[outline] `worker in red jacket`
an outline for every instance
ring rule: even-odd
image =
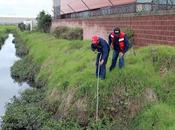
[[[113,52],[112,63],[110,67],[110,71],[111,71],[115,68],[118,57],[119,55],[119,68],[125,67],[124,66],[124,56],[127,51],[129,47],[129,43],[127,35],[123,32],[122,33],[119,27],[117,27],[115,28],[114,29],[112,33],[110,33],[109,38],[109,44],[113,49],[114,51]]]
[[[107,62],[110,49],[110,47],[106,41],[102,38],[97,36],[93,36],[92,38],[92,42],[91,47],[92,51],[96,51],[98,54],[97,53],[96,64],[96,77],[98,77],[102,79],[102,80],[105,79],[106,73],[106,64]]]

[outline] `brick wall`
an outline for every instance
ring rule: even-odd
[[[57,26],[63,26],[78,27],[82,27],[84,31],[83,33],[84,39],[90,39],[92,35],[97,34],[107,39],[109,34],[115,26],[119,26],[123,29],[128,27],[133,29],[134,31],[134,40],[136,45],[141,46],[147,45],[150,44],[164,44],[175,45],[175,15],[174,11],[167,12],[164,11],[154,14],[155,13],[149,14],[140,15],[136,14],[132,14],[119,16],[111,16],[94,18],[84,19],[64,19],[54,20],[52,26],[52,30]]]

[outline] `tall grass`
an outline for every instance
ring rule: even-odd
[[[70,41],[64,40],[56,40],[53,36],[49,35],[41,34],[37,33],[31,34],[26,34],[24,32],[21,36],[28,40],[27,45],[31,48],[29,56],[30,54],[37,63],[41,65],[41,69],[37,79],[47,80],[48,94],[48,99],[55,88],[59,91],[66,91],[72,88],[76,88],[76,98],[79,99],[83,97],[87,97],[89,109],[93,112],[95,107],[95,98],[96,80],[94,75],[95,65],[95,55],[90,51],[89,47],[90,41],[84,41],[84,42],[77,40]],[[166,46],[151,46],[143,48],[137,50],[136,57],[130,50],[126,56],[126,67],[120,71],[117,67],[112,73],[107,72],[107,79],[100,82],[100,96],[101,100],[100,104],[101,112],[111,105],[110,102],[112,102],[113,106],[115,101],[110,101],[110,97],[119,89],[125,89],[125,93],[129,94],[128,95],[127,99],[132,98],[130,97],[140,96],[143,91],[147,88],[152,88],[155,92],[158,97],[159,101],[170,105],[174,104],[175,97],[173,96],[175,93],[173,87],[175,84],[174,73],[173,73],[175,69],[174,65],[175,61],[175,48]],[[111,56],[110,56],[107,68],[109,67],[110,63]],[[162,73],[162,69],[164,70]]]
[[[125,56],[126,64],[124,69],[119,69],[117,66],[114,71],[110,72],[107,69],[107,76],[106,80],[100,82],[100,119],[99,124],[94,124],[94,119],[96,98],[95,95],[96,89],[95,66],[95,61],[96,55],[91,52],[90,47],[90,41],[70,40],[57,39],[53,36],[48,34],[23,32],[19,34],[29,49],[29,53],[27,57],[31,57],[33,62],[37,64],[40,68],[35,78],[36,83],[37,82],[43,81],[46,88],[46,95],[44,99],[45,107],[48,111],[52,111],[52,113],[56,119],[62,120],[67,119],[67,123],[71,126],[71,122],[77,123],[81,126],[91,129],[107,129],[112,130],[117,128],[121,130],[130,129],[136,130],[143,129],[147,130],[152,128],[155,130],[163,128],[167,129],[174,128],[174,117],[170,114],[173,114],[175,105],[175,88],[174,90],[175,82],[175,48],[167,46],[149,46],[136,50],[136,55],[130,50]],[[111,53],[108,61],[107,68],[109,68],[111,61]],[[47,127],[47,129],[54,124],[55,120]],[[153,128],[154,119],[156,122]],[[144,122],[146,121],[151,122],[147,124]],[[163,114],[168,111],[169,114]],[[78,128],[80,127],[74,126],[72,126]]]

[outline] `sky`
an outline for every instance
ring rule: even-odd
[[[44,10],[48,13],[52,15],[54,14],[52,12],[53,8],[53,4],[52,0],[0,0],[0,17],[32,17],[34,18],[38,15],[40,11]]]

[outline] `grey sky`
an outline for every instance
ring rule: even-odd
[[[0,16],[21,17],[36,17],[38,13],[42,10],[44,10],[50,14],[52,15],[52,10],[53,4],[52,0],[0,0]]]

